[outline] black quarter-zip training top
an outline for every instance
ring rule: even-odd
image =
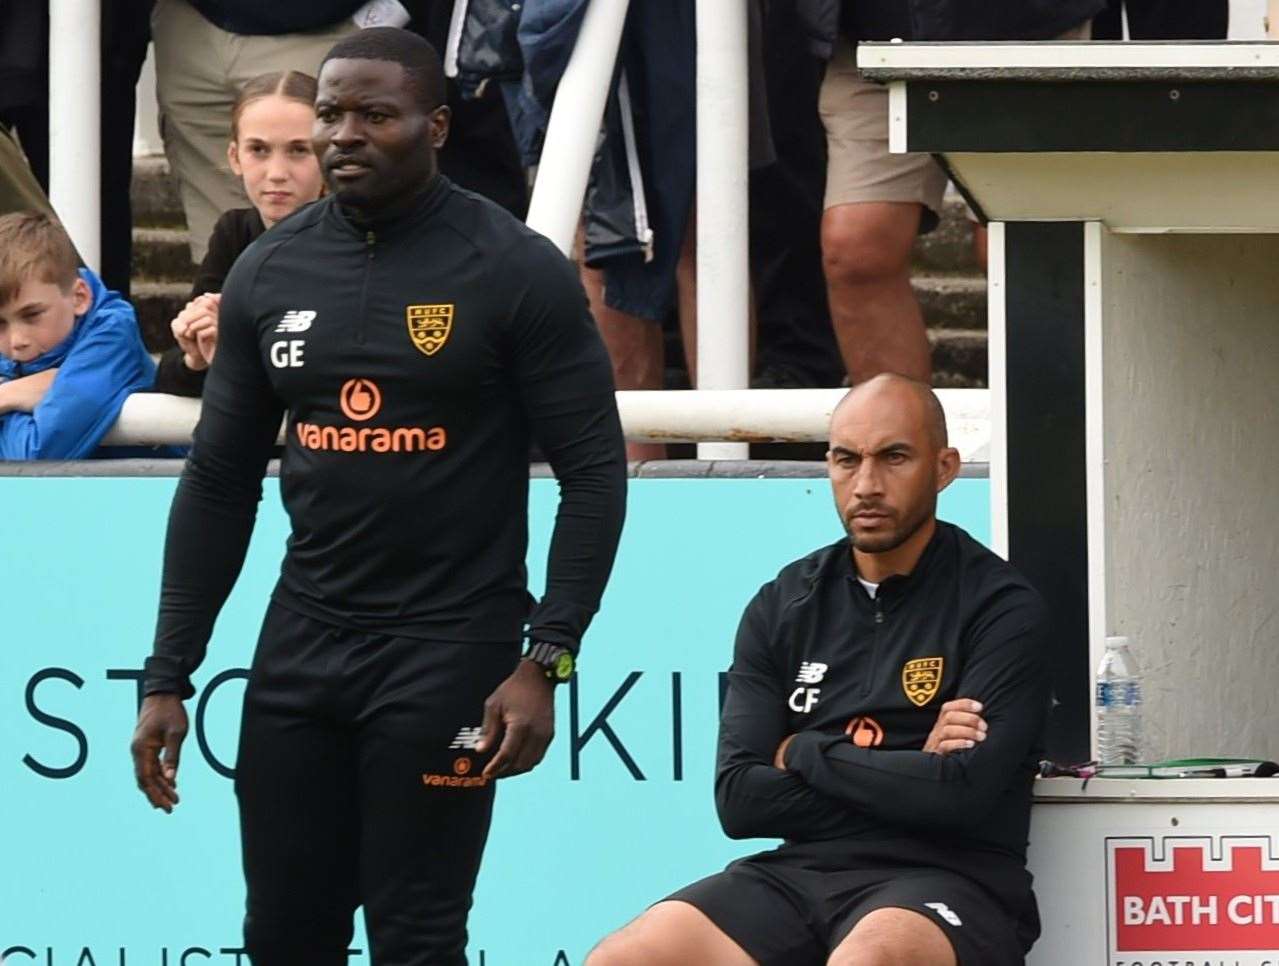
[[[941,522],[912,574],[885,579],[874,598],[858,581],[847,538],[790,564],[755,596],[740,623],[721,721],[716,797],[721,822],[730,837],[780,837],[800,861],[943,868],[965,874],[990,889],[1037,931],[1025,862],[1033,774],[1041,750],[1050,686],[1043,636],[1046,621],[1040,597],[1012,567],[955,526]],[[970,750],[942,756],[921,751],[944,702],[960,697],[982,702],[988,738]],[[774,753],[786,736],[795,735],[785,754],[786,771],[773,766]]]
[[[517,641],[527,618],[530,636],[576,648],[599,602],[613,560],[625,509],[625,456],[609,363],[574,268],[553,245],[496,206],[440,177],[384,224],[356,225],[330,197],[301,210],[255,242],[234,265],[222,294],[218,351],[205,388],[202,415],[170,515],[157,636],[144,687],[188,695],[216,616],[242,563],[282,414],[288,413],[279,485],[292,528],[274,600],[286,608],[335,625],[426,640],[490,642]],[[525,572],[529,439],[536,440],[560,481],[561,497],[551,544],[545,597],[531,612]]]

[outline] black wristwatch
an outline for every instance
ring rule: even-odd
[[[576,665],[575,656],[569,648],[549,642],[531,640],[523,658],[539,666],[548,680],[555,684],[565,683],[572,677]]]

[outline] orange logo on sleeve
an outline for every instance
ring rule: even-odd
[[[376,384],[367,379],[355,378],[346,381],[341,388],[339,402],[343,414],[353,421],[365,421],[373,417],[380,411],[382,403],[381,393]]]
[[[846,733],[854,745],[863,748],[871,748],[879,746],[884,741],[884,729],[875,719],[864,715],[859,715],[850,720],[845,729]]]
[[[470,759],[466,757],[460,757],[455,760],[453,767],[455,774],[460,775],[466,775],[472,769],[472,763]]]

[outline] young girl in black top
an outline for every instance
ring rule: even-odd
[[[220,290],[234,261],[258,236],[300,207],[317,199],[323,191],[322,175],[311,146],[316,79],[296,70],[261,75],[246,83],[234,105],[227,156],[233,172],[242,179],[251,207],[226,211],[217,222],[210,237],[207,254],[197,272],[189,302],[170,324],[178,345],[161,356],[154,391],[187,396],[201,395],[205,373],[216,352]]]

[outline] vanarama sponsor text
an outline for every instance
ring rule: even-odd
[[[389,453],[439,451],[447,446],[447,433],[443,427],[349,427],[324,426],[298,421],[294,424],[298,442],[307,449],[328,451]]]

